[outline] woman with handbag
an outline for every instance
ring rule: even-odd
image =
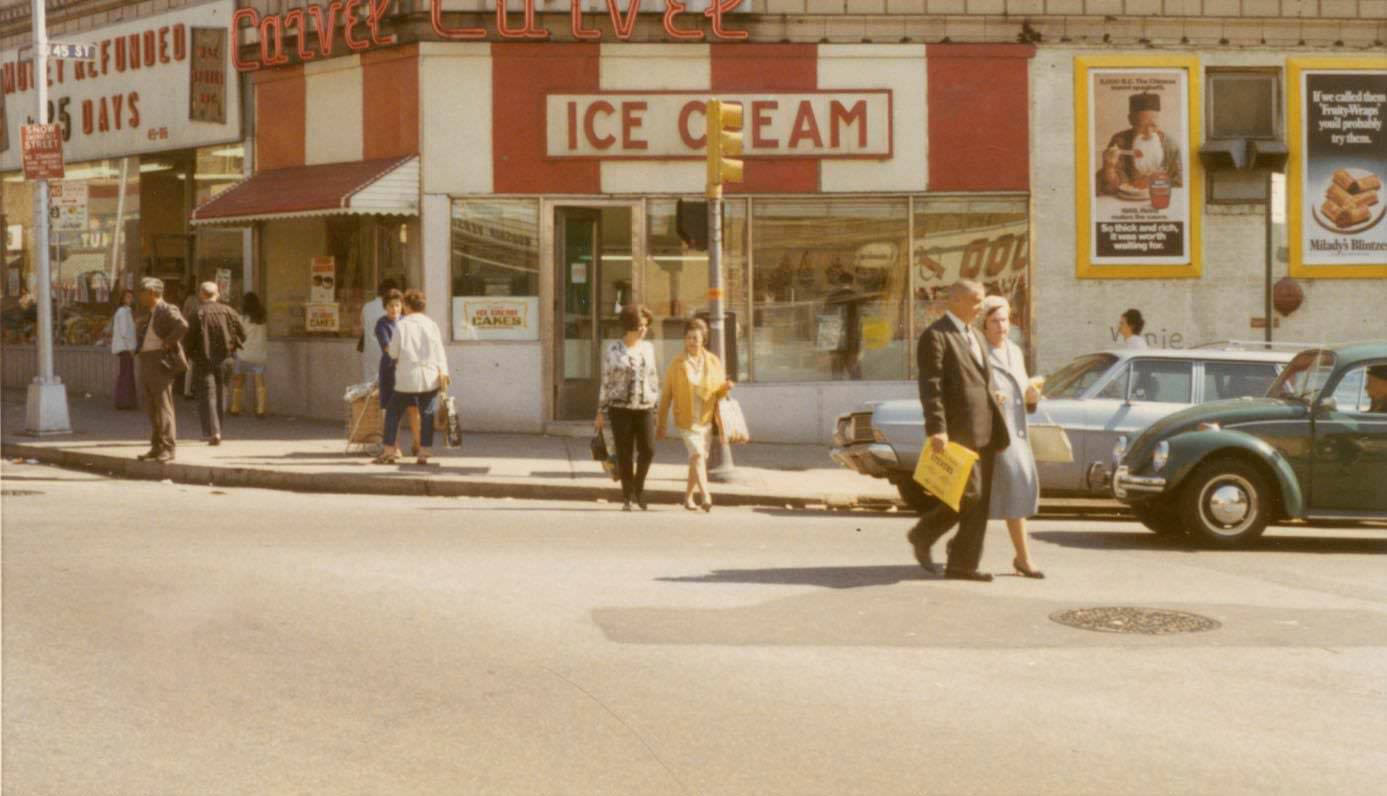
[[[705,348],[709,330],[707,324],[698,318],[689,322],[684,338],[685,349],[671,364],[666,373],[657,414],[656,438],[665,439],[667,414],[672,404],[675,424],[688,453],[688,472],[684,508],[692,512],[701,507],[693,501],[696,488],[702,495],[701,508],[706,512],[711,512],[712,502],[708,485],[707,464],[718,401],[733,388],[733,383],[727,380],[723,366],[719,358]]]
[[[642,305],[629,304],[621,309],[619,316],[624,332],[623,337],[608,344],[602,355],[602,375],[595,429],[600,434],[609,417],[611,423],[623,494],[623,511],[631,511],[633,501],[644,510],[649,509],[644,494],[644,484],[654,456],[655,412],[660,397],[659,373],[653,344],[644,339],[654,315]]]
[[[439,326],[425,314],[426,302],[423,292],[411,289],[404,293],[402,299],[404,316],[396,323],[396,331],[388,344],[387,353],[396,363],[394,391],[392,402],[397,419],[402,413],[409,425],[413,441],[413,452],[417,465],[429,464],[429,448],[432,444],[439,395],[446,392],[450,382],[446,353]],[[379,459],[383,464],[398,461],[399,451],[397,445],[398,423],[387,422],[384,431],[384,449]]]
[[[1034,406],[1039,399],[1038,391],[1029,383],[1021,349],[1007,338],[1010,327],[1010,305],[1006,298],[990,295],[983,301],[982,314],[987,353],[993,376],[992,388],[1010,437],[1010,445],[996,455],[991,490],[989,518],[1005,519],[1016,554],[1013,563],[1016,573],[1029,578],[1043,578],[1044,574],[1033,567],[1029,553],[1025,519],[1038,513],[1039,484],[1035,460],[1027,435],[1028,406]]]

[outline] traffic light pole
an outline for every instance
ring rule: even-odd
[[[28,387],[26,406],[26,433],[37,435],[71,433],[65,385],[55,376],[53,354],[53,310],[51,296],[50,242],[49,235],[49,184],[45,178],[37,181],[35,208],[36,295],[38,375]],[[36,118],[40,124],[48,124],[47,47],[46,20],[44,0],[32,0],[32,11],[35,78],[38,111]]]
[[[722,224],[722,204],[721,187],[717,186],[714,197],[711,190],[707,203],[709,216],[708,221],[709,297],[710,331],[708,347],[724,363],[729,362],[725,346],[725,317],[721,261],[723,239]],[[718,444],[710,453],[709,478],[718,482],[727,482],[735,480],[735,464],[726,434],[718,434],[717,439]],[[736,374],[729,374],[730,379]]]

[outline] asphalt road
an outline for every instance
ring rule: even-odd
[[[1049,579],[964,583],[926,578],[910,560],[903,514],[715,510],[710,516],[671,508],[623,515],[611,504],[305,495],[111,480],[46,467],[3,465],[3,792],[7,794],[1122,794],[1332,794],[1382,792],[1387,774],[1387,530],[1274,529],[1262,549],[1235,553],[1185,550],[1129,524],[1060,519],[1034,524],[1034,556]],[[1058,610],[1132,605],[1188,612],[1216,620],[1217,629],[1159,636],[1079,630],[1050,620]],[[1005,574],[1011,556],[1005,532],[993,524],[983,568]]]

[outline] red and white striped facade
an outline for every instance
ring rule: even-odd
[[[701,113],[677,119],[678,109],[709,95],[765,101],[747,109],[747,179],[734,192],[797,194],[852,192],[1023,192],[1029,189],[1028,66],[1034,49],[1025,45],[420,43],[255,74],[256,171],[419,154],[422,194],[701,194],[706,177],[700,151],[688,147],[690,134],[702,135]],[[676,128],[683,141],[648,144],[649,135],[675,136]],[[862,114],[848,119],[849,107]]]

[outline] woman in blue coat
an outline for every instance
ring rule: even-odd
[[[1021,348],[1009,340],[1010,320],[1009,302],[1001,296],[990,296],[985,299],[982,310],[984,332],[993,379],[992,387],[1010,436],[1010,444],[996,456],[991,487],[990,519],[1005,519],[1016,553],[1013,564],[1017,573],[1030,578],[1043,578],[1045,574],[1034,568],[1030,556],[1026,531],[1026,519],[1038,513],[1039,483],[1035,460],[1029,441],[1027,421],[1027,405],[1034,405],[1039,398],[1038,390],[1028,380]]]

